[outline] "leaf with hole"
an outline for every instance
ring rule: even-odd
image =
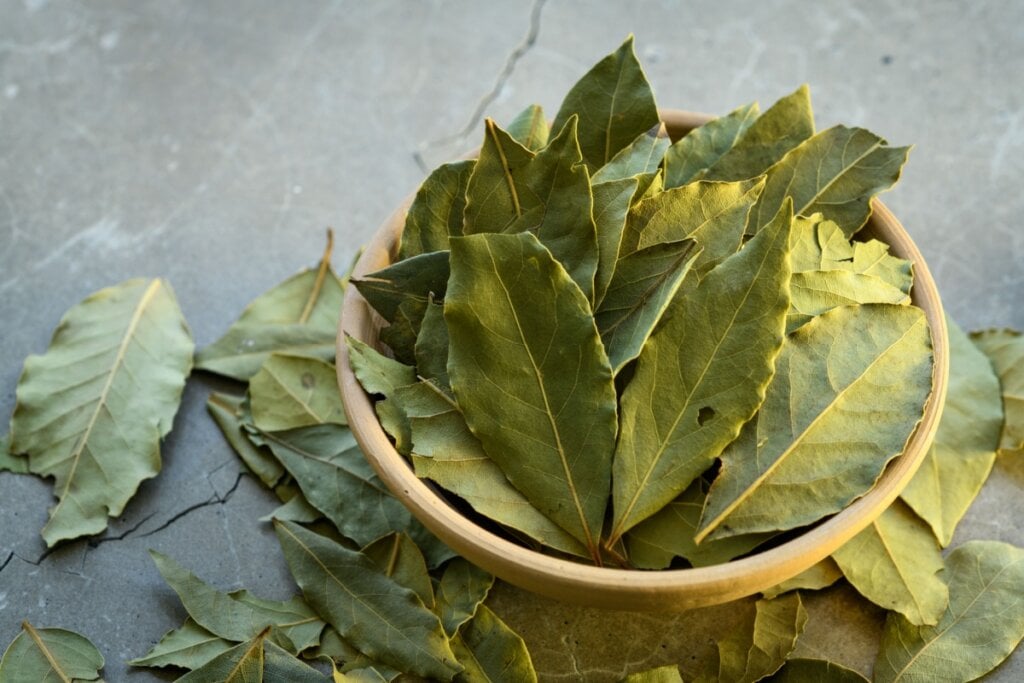
[[[316,359],[276,354],[272,354],[257,373],[250,380],[249,395],[253,425],[261,431],[279,431],[326,423],[347,424],[338,388],[335,365]]]

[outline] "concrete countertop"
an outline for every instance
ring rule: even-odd
[[[483,115],[506,121],[527,104],[538,101],[553,116],[564,92],[590,65],[632,32],[661,105],[720,114],[755,98],[765,106],[803,82],[811,84],[820,129],[839,122],[871,128],[896,144],[916,144],[899,188],[884,198],[922,247],[952,316],[965,327],[1024,326],[1024,191],[1024,4],[992,1],[750,2],[430,2],[94,2],[0,1],[0,414],[10,415],[23,358],[43,351],[63,311],[99,288],[136,276],[163,276],[173,284],[199,347],[214,341],[253,297],[319,257],[326,225],[337,231],[336,263],[345,264],[396,204],[416,186],[428,168],[478,144]],[[164,680],[150,671],[129,672],[123,661],[140,655],[186,615],[145,554],[149,547],[170,554],[222,589],[247,587],[264,597],[283,598],[295,591],[269,526],[258,521],[277,501],[246,475],[203,406],[211,388],[227,386],[206,375],[191,379],[173,432],[163,447],[164,467],[101,537],[68,543],[47,555],[39,534],[52,501],[49,483],[0,473],[0,649],[12,640],[22,619],[77,630],[91,638],[107,658],[106,680]],[[670,617],[609,613],[557,605],[500,585],[491,599],[495,610],[524,634],[544,680],[612,680],[642,665],[696,662],[749,606],[713,608]],[[831,597],[808,595],[811,620],[800,650],[868,668],[881,614],[842,590]],[[1002,461],[955,539],[994,538],[1024,546],[1024,465]],[[1024,680],[1024,656],[1018,654],[993,675],[993,680]]]

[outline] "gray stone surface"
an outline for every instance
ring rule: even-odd
[[[868,126],[900,144],[917,144],[901,186],[886,198],[926,254],[950,312],[967,327],[1024,326],[1024,233],[1018,223],[1024,212],[1024,4],[992,1],[614,3],[556,0],[539,3],[407,2],[59,2],[0,0],[0,414],[9,415],[23,357],[43,351],[63,311],[96,289],[137,275],[165,276],[175,288],[199,346],[214,341],[252,297],[319,257],[325,225],[338,232],[337,262],[345,262],[431,166],[475,145],[483,114],[503,121],[534,100],[553,114],[565,89],[590,65],[632,30],[662,105],[720,113],[754,98],[766,104],[805,81],[812,85],[820,128],[840,121]],[[0,648],[10,641],[22,620],[77,629],[90,636],[107,656],[107,680],[158,680],[150,672],[129,672],[122,661],[141,654],[185,615],[145,554],[148,547],[171,554],[223,589],[244,587],[281,599],[294,590],[269,528],[255,520],[277,505],[241,468],[205,413],[204,398],[217,381],[201,376],[191,379],[174,431],[163,448],[164,467],[102,536],[46,552],[38,535],[51,502],[49,486],[32,478],[0,473]],[[524,632],[545,679],[609,680],[640,665],[695,661],[749,604],[664,617],[598,612],[549,603],[502,585],[492,598],[496,609]],[[1021,466],[1003,462],[956,538],[996,538],[1024,545]],[[838,639],[833,602],[811,598],[812,622],[800,648],[869,669],[879,612],[861,607],[841,613],[859,636]],[[1024,661],[1019,654],[992,677],[1008,681],[1024,679]]]

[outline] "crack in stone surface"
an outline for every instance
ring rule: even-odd
[[[0,573],[8,566],[15,555],[14,552],[10,552],[6,558],[0,566]]]
[[[235,481],[223,495],[215,493],[207,500],[190,506],[175,514],[165,522],[156,528],[140,535],[139,538],[147,538],[165,530],[181,519],[198,510],[213,505],[223,505],[227,503],[235,493],[246,474],[245,472],[239,472],[236,477]]]

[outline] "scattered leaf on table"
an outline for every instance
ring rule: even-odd
[[[888,244],[875,240],[850,242],[839,226],[833,221],[825,220],[820,212],[805,218],[797,218],[794,222],[791,257],[793,272],[843,270],[876,277],[908,294],[913,283],[913,262],[890,255]]]
[[[771,225],[709,273],[686,298],[677,298],[667,314],[668,319],[649,339],[638,359],[636,373],[621,398],[621,431],[613,467],[614,520],[611,541],[668,504],[704,472],[761,404],[783,339],[785,314],[789,307],[788,241],[792,215],[785,206]]]
[[[268,626],[274,626],[275,630],[270,636],[272,641],[277,633],[284,635],[297,653],[317,643],[325,624],[300,598],[295,597],[287,601],[271,601],[259,599],[243,591],[224,593],[212,588],[171,558],[151,550],[150,555],[164,579],[179,597],[188,614],[198,625],[217,636],[235,642],[246,641],[258,635]]]
[[[592,173],[602,167],[638,136],[659,123],[659,116],[652,91],[634,52],[633,38],[631,35],[616,51],[595,64],[567,93],[553,122],[552,129],[558,131],[574,114],[579,116],[579,138],[584,160]]]
[[[541,106],[535,104],[529,106],[521,112],[511,121],[507,127],[508,134],[525,148],[534,152],[538,151],[547,145],[550,131]],[[461,234],[461,232],[450,234]]]
[[[678,665],[667,665],[631,674],[622,679],[621,683],[684,683],[680,673]]]
[[[638,178],[628,178],[623,180],[598,184],[592,186],[593,198],[593,213],[597,233],[599,257],[595,275],[594,298],[595,308],[600,305],[614,273],[629,209],[638,186]]]
[[[743,180],[761,175],[790,151],[814,135],[814,123],[809,91],[807,85],[803,85],[794,92],[780,99],[750,124],[731,148],[727,151],[702,174],[696,179],[727,181]]]
[[[868,679],[857,672],[830,661],[815,659],[804,659],[798,658],[788,660],[781,670],[771,677],[764,680],[768,683],[868,683]]]
[[[464,234],[532,232],[563,266],[590,301],[593,295],[594,278],[599,258],[597,236],[593,218],[593,201],[590,181],[585,167],[579,163],[581,158],[576,135],[576,118],[569,120],[547,146],[535,155],[522,148],[488,118],[485,141],[468,187],[464,229]]]
[[[335,665],[335,679],[338,680],[338,673],[344,673],[349,674],[348,678],[340,679],[354,681],[390,681],[400,676],[401,672],[372,660],[349,643],[332,627],[328,625],[323,634],[320,645],[302,655],[312,659],[328,657]]]
[[[394,321],[403,302],[412,302],[424,305],[430,302],[431,298],[442,299],[444,295],[449,275],[449,251],[438,251],[420,254],[392,264],[381,270],[359,277],[353,277],[351,282],[368,303],[388,322]]]
[[[437,386],[450,392],[450,382],[448,377],[447,368],[449,341],[448,329],[443,317],[443,308],[441,304],[431,303],[426,309],[415,345],[416,370],[419,376],[425,379],[434,381]]]
[[[451,641],[453,650],[465,669],[457,679],[469,683],[528,683],[538,681],[529,652],[523,639],[509,627],[485,605],[480,604],[472,619],[465,624]]]
[[[338,323],[347,277],[339,278],[331,268],[330,259],[333,246],[333,233],[328,231],[327,247],[317,268],[304,270],[272,288],[250,303],[239,318],[217,342],[200,350],[195,356],[196,368],[244,381],[255,374],[270,353],[280,352],[329,360],[334,359]]]
[[[746,424],[739,439],[722,454],[722,468],[710,491],[698,541],[714,531],[715,537],[799,527],[838,511],[872,486],[889,460],[902,452],[921,416],[931,391],[932,373],[931,337],[923,311],[914,307],[870,304],[837,308],[819,316],[789,336],[776,363],[776,373],[756,419]],[[814,487],[805,483],[813,477]]]
[[[773,217],[785,198],[792,198],[795,214],[808,215],[819,211],[839,226],[848,238],[865,224],[871,213],[870,202],[873,196],[890,188],[898,179],[909,152],[909,147],[889,147],[885,140],[864,129],[836,126],[818,134],[790,152],[768,171],[765,189],[751,213],[748,233],[754,233]]]
[[[627,179],[637,175],[654,172],[658,169],[661,160],[669,146],[670,142],[663,123],[659,123],[646,132],[640,134],[626,147],[621,150],[606,164],[593,174],[591,180],[593,185]]]
[[[119,516],[141,482],[157,475],[160,469],[160,439],[169,433],[192,362],[193,341],[170,286],[162,280],[136,279],[94,293],[65,314],[45,355],[27,357],[17,388],[17,403],[11,421],[11,451],[28,454],[30,472],[55,479],[55,495],[59,500],[41,534],[50,548],[59,541],[100,532],[107,527],[107,518]]]
[[[690,131],[683,137],[669,147],[665,154],[665,188],[669,189],[685,185],[695,180],[707,169],[717,162],[736,142],[758,117],[760,109],[755,102],[738,108],[727,115],[712,120]]]
[[[942,546],[948,546],[958,523],[980,491],[994,464],[1003,422],[1003,412],[999,381],[988,359],[971,341],[955,322],[947,317],[950,360],[948,392],[941,420],[931,450],[915,475],[901,493],[901,498],[923,519],[928,523]]]
[[[343,535],[364,546],[391,532],[406,529],[412,521],[409,512],[387,489],[367,462],[353,436],[346,428],[335,425],[322,425],[283,432],[265,433],[261,435],[281,463],[295,479],[307,501],[326,516]]]
[[[462,229],[466,187],[475,162],[470,159],[441,165],[428,176],[418,190],[406,216],[398,254],[398,261],[422,254],[447,251],[449,247],[449,235],[462,235]]]
[[[326,423],[347,424],[338,386],[335,365],[316,359],[276,354],[272,354],[257,373],[251,378],[249,391],[252,419],[255,427],[264,431],[279,431]]]
[[[1008,544],[992,541],[971,541],[955,549],[946,559],[946,578],[949,586],[950,604],[940,622],[934,626],[914,626],[901,615],[893,613],[888,616],[874,670],[874,680],[879,683],[899,681],[967,681],[981,677],[996,667],[1013,651],[1024,635],[1024,551]]]
[[[9,434],[0,438],[0,472],[7,471],[18,474],[25,474],[29,473],[29,467],[28,458],[14,454],[10,452],[10,443]]]
[[[176,667],[187,669],[197,669],[224,652],[234,647],[235,643],[215,635],[197,624],[192,618],[187,618],[181,627],[168,632],[145,656],[127,662],[130,666],[155,668]]]
[[[460,671],[438,618],[424,607],[418,596],[378,570],[375,564],[361,553],[349,550],[338,544],[289,522],[277,522],[275,526],[285,557],[294,577],[310,604],[349,642],[371,658],[406,672],[447,681]]]
[[[428,609],[433,609],[435,601],[432,582],[422,553],[407,533],[397,532],[381,538],[363,548],[362,552],[377,565],[378,569],[401,585],[415,592]]]
[[[989,358],[999,378],[1001,387],[1005,420],[1000,443],[1000,450],[1013,451],[1024,449],[1024,336],[1011,329],[981,331],[972,333],[971,339]]]
[[[476,235],[452,240],[452,276],[444,311],[450,334],[449,377],[469,427],[511,482],[534,506],[584,544],[595,558],[610,486],[611,460],[616,431],[616,398],[611,369],[593,321],[587,299],[549,252],[529,232],[512,235]],[[504,394],[508,400],[494,401],[495,391]]]
[[[88,681],[99,680],[99,671],[104,667],[104,657],[89,640],[74,632],[57,628],[36,628],[26,621],[22,625],[22,629],[7,648],[0,662],[0,683],[68,683],[73,680]]]
[[[763,597],[770,599],[794,590],[819,590],[831,586],[843,576],[842,572],[834,560],[830,556],[813,565],[805,571],[762,592]],[[716,541],[705,541],[710,545]],[[722,539],[721,543],[729,539]]]
[[[910,297],[906,292],[875,276],[842,270],[793,272],[791,282],[792,305],[787,320],[787,332],[791,332],[814,317],[839,306],[872,303],[894,304],[905,305],[910,303]]]
[[[701,252],[693,240],[686,239],[675,242],[661,243],[633,252],[618,260],[610,284],[600,305],[593,314],[614,374],[618,373],[626,363],[636,358],[678,290],[684,278]]]
[[[233,449],[245,464],[260,480],[268,488],[273,488],[280,483],[285,474],[285,470],[268,449],[253,443],[247,434],[246,427],[252,423],[251,415],[245,398],[212,391],[207,401],[207,409]]]
[[[259,683],[263,681],[278,683],[327,683],[329,679],[321,673],[310,667],[268,639],[269,628],[252,639],[235,646],[210,660],[202,666],[177,679],[177,683],[209,683],[213,681],[220,683]]]
[[[440,580],[437,592],[437,610],[445,631],[450,637],[455,635],[463,624],[474,616],[486,597],[494,582],[494,577],[463,558],[458,557],[451,560],[445,568]]]
[[[807,623],[807,614],[801,602],[799,592],[770,600],[759,600],[755,605],[756,612],[754,620],[729,634],[717,643],[718,653],[717,661],[709,661],[695,683],[710,683],[714,681],[728,681],[732,683],[752,683],[768,676],[779,670],[795,647],[797,639]]]
[[[859,593],[882,608],[902,614],[912,623],[920,625],[938,623],[950,599],[944,579],[939,574],[943,568],[943,561],[937,542],[928,525],[901,501],[897,500],[864,530],[836,551],[832,555],[847,580]]]

